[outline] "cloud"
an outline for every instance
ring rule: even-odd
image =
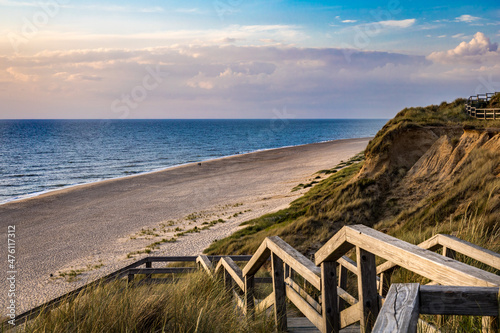
[[[477,32],[470,42],[462,42],[455,48],[447,51],[431,53],[428,57],[431,61],[442,63],[454,63],[458,62],[463,63],[473,62],[478,63],[484,62],[493,58],[498,60],[500,55],[498,51],[498,43],[491,43],[489,38],[485,36],[482,32]]]
[[[469,15],[462,15],[460,16],[455,18],[455,21],[460,22],[470,23],[482,19],[479,17],[477,17]]]
[[[379,24],[385,27],[407,28],[410,27],[416,23],[416,19],[406,19],[402,20],[389,20],[376,22],[375,24]]]
[[[356,23],[357,21],[358,20],[354,20],[347,19],[345,20],[340,21],[343,23]]]
[[[461,38],[465,36],[465,34],[463,33],[459,33],[454,35],[453,34],[452,38]]]

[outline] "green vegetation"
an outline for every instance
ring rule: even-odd
[[[68,282],[73,282],[78,281],[80,275],[84,274],[83,273],[91,271],[96,270],[104,266],[104,265],[100,260],[99,263],[94,265],[90,264],[89,264],[84,268],[77,269],[73,269],[66,271],[58,272],[58,277],[55,278],[63,278]]]
[[[215,332],[274,332],[274,319],[261,314],[252,319],[244,316],[234,307],[231,294],[225,290],[221,281],[212,279],[202,272],[190,274],[189,278],[180,280],[174,284],[166,285],[129,287],[120,282],[113,283],[86,290],[79,295],[75,300],[67,302],[57,309],[41,315],[33,321],[27,324],[22,331],[27,333],[52,332],[182,332],[210,333]]]
[[[328,178],[320,182],[302,197],[292,203],[289,208],[254,219],[245,223],[247,227],[222,240],[215,242],[205,251],[209,254],[221,253],[244,254],[253,253],[261,243],[265,237],[278,235],[301,250],[306,250],[312,245],[320,245],[335,233],[338,226],[328,226],[331,217],[345,223],[352,221],[359,223],[363,217],[356,214],[357,207],[364,205],[370,205],[374,204],[369,197],[370,193],[364,191],[368,188],[366,180],[362,180],[362,186],[355,188],[348,184],[349,180],[359,172],[363,162],[353,162],[343,169],[335,173]],[[323,210],[324,203],[334,204],[336,202],[342,202],[351,214],[341,216],[332,211]],[[356,192],[363,198],[355,202],[349,202],[348,198],[352,192]]]

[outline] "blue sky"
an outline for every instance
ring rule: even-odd
[[[500,90],[500,52],[497,44],[500,39],[500,6],[497,1],[484,1],[473,5],[465,1],[357,1],[345,2],[323,1],[261,1],[239,0],[191,1],[95,1],[49,0],[42,2],[27,0],[0,0],[0,96],[3,105],[0,118],[270,118],[278,110],[286,110],[294,118],[389,118],[405,106],[426,105],[480,92]]]

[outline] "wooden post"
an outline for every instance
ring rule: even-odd
[[[223,270],[224,278],[224,287],[227,289],[225,290],[231,291],[232,289],[232,278],[228,271],[224,268]]]
[[[340,315],[337,306],[338,301],[337,296],[336,262],[323,262],[321,265],[321,276],[322,316],[324,331],[321,333],[338,333],[340,329]]]
[[[339,287],[344,290],[346,290],[347,286],[347,276],[348,272],[347,268],[341,265],[339,265]],[[338,310],[339,312],[345,309],[346,306],[346,302],[340,297],[338,297]]]
[[[482,333],[490,333],[499,332],[500,325],[499,324],[499,317],[482,317]]]
[[[385,298],[390,288],[391,282],[390,284],[393,271],[393,269],[389,269],[382,273],[381,273],[380,277],[379,290],[379,295]]]
[[[376,270],[375,255],[358,247],[356,247],[358,270],[358,287],[359,301],[361,305],[360,322],[360,331],[363,333],[369,333],[371,332],[377,316],[379,309],[378,295],[376,281]]]
[[[133,282],[134,278],[134,274],[128,274],[128,285],[129,285]]]
[[[254,275],[249,275],[244,277],[245,285],[245,304],[247,316],[253,317],[255,312],[254,296],[255,282]]]
[[[146,268],[152,268],[152,262],[148,261],[147,263],[146,261],[146,265],[145,263]],[[147,274],[146,277],[147,280],[150,280],[152,278],[152,274]]]
[[[277,330],[284,333],[287,329],[286,302],[286,288],[284,280],[283,260],[276,255],[273,252],[271,256],[272,260],[273,285],[274,297],[274,305],[275,319]]]
[[[384,304],[381,309],[380,314],[373,329],[373,333],[398,332],[413,333],[417,333],[417,326],[419,315],[419,284],[394,284],[391,287]]]

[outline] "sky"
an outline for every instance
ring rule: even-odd
[[[479,93],[500,91],[500,5],[499,1],[418,1],[400,0],[378,1],[317,1],[255,0],[151,1],[0,0],[0,119],[76,119],[203,118],[391,118],[404,107],[436,104]]]

